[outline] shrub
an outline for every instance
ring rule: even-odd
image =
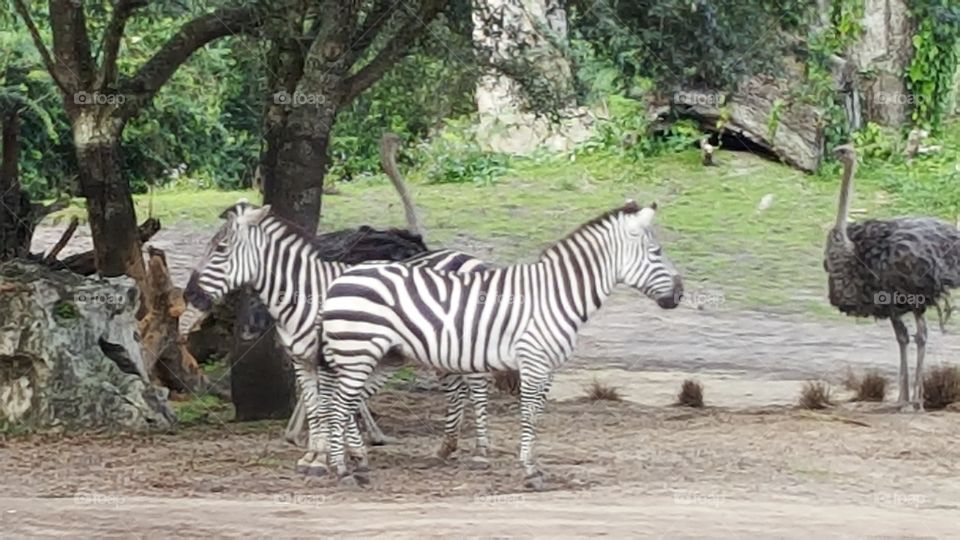
[[[594,379],[592,383],[586,388],[587,394],[587,398],[591,401],[622,401],[622,397],[617,388],[603,384],[596,379]]]
[[[832,391],[828,384],[821,381],[807,381],[802,388],[799,403],[800,408],[815,410],[821,410],[833,406],[832,395]]]
[[[932,410],[942,409],[951,404],[960,401],[960,366],[946,366],[942,365],[934,368],[925,375],[923,383],[924,391],[924,407]]]
[[[701,408],[704,406],[703,397],[703,388],[700,382],[688,379],[683,382],[679,393],[677,397],[677,405],[695,408]]]

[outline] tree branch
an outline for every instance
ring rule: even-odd
[[[121,90],[127,98],[120,108],[121,118],[128,119],[134,115],[149,102],[160,88],[173,74],[196,50],[217,39],[227,36],[249,33],[258,28],[263,23],[259,6],[251,5],[240,7],[219,9],[184,24],[174,36],[140,68],[134,77],[121,85]]]
[[[117,74],[117,60],[126,22],[136,9],[144,7],[148,4],[147,0],[118,0],[115,6],[109,22],[104,32],[100,48],[102,55],[99,72],[95,86],[98,91],[115,83]]]
[[[352,65],[372,43],[383,27],[390,19],[390,11],[397,6],[390,0],[378,0],[367,15],[362,26],[351,36],[350,41],[351,45],[350,50],[350,64]]]
[[[91,89],[94,76],[93,60],[86,25],[86,21],[83,3],[70,0],[49,0],[49,8],[51,27],[53,35],[53,53],[59,69],[58,76],[65,81],[69,90],[67,94]]]
[[[14,7],[26,25],[30,34],[35,47],[40,55],[46,69],[57,86],[65,94],[69,93],[67,86],[58,74],[56,65],[48,49],[44,44],[37,27],[31,16],[27,7],[22,0],[14,0]]]
[[[373,59],[356,73],[343,81],[344,92],[341,104],[346,105],[377,81],[405,55],[427,26],[443,9],[447,5],[447,0],[424,0],[421,9],[405,8],[408,12],[406,21]]]
[[[76,216],[72,217],[68,227],[57,242],[46,255],[43,259],[43,264],[51,265],[56,261],[59,254],[69,241],[78,227],[79,220]]]

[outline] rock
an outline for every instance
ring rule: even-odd
[[[725,131],[739,138],[748,140],[776,156],[785,163],[807,172],[813,172],[818,168],[822,157],[823,143],[822,112],[817,108],[800,102],[791,98],[791,89],[798,83],[788,78],[781,78],[765,75],[757,75],[746,80],[731,94],[716,91],[688,89],[676,92],[671,99],[671,109],[681,118],[695,119],[705,131],[716,131],[718,125],[722,124]]]
[[[165,392],[151,385],[144,367],[135,317],[139,306],[139,292],[133,280],[126,278],[93,279],[20,261],[0,264],[0,425],[26,430],[110,428],[138,430],[150,428],[169,428],[176,420],[167,404]]]

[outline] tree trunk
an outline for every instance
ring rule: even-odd
[[[18,176],[19,168],[19,111],[14,107],[4,113],[2,117],[2,163],[0,163],[0,261],[28,256],[32,232],[32,225],[29,214],[31,208],[29,200],[21,190]]]
[[[296,203],[313,177],[309,175],[293,178],[279,170],[278,161],[281,150],[290,138],[288,125],[289,107],[303,72],[303,47],[297,38],[302,32],[302,13],[290,8],[281,28],[273,29],[276,33],[268,59],[269,87],[271,92],[264,109],[264,147],[260,157],[260,176],[264,202],[272,205],[275,211],[309,228],[316,229],[319,217],[319,198],[305,209]],[[254,295],[241,291],[234,326],[234,345],[229,356],[231,369],[231,395],[238,420],[285,418],[291,414],[295,393],[294,379],[288,357],[276,343],[275,332],[270,326],[270,318],[264,307]]]
[[[292,412],[295,400],[295,381],[292,364],[277,343],[269,314],[256,297],[244,290],[241,299],[235,326],[234,345],[230,358],[231,374],[231,394],[237,421],[247,421],[265,419],[287,419]]]
[[[87,201],[89,220],[98,270],[101,275],[109,277],[127,275],[142,283],[145,272],[133,201],[129,185],[121,171],[121,142],[122,123],[103,114],[99,107],[87,107],[73,119],[73,131],[79,170],[81,188]]]

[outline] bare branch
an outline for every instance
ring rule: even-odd
[[[145,0],[118,0],[115,6],[109,22],[104,32],[100,48],[102,55],[102,60],[100,64],[100,69],[95,86],[98,91],[115,83],[117,74],[117,60],[126,22],[136,9],[144,7],[149,3]]]
[[[76,216],[72,217],[69,225],[58,241],[43,259],[43,264],[49,265],[56,261],[58,255],[67,244],[73,235],[77,228],[79,223],[79,219]]]
[[[29,12],[26,6],[22,0],[14,0],[14,5],[16,10],[26,25],[30,34],[35,47],[40,55],[46,69],[50,75],[54,82],[63,93],[69,93],[67,87],[58,74],[56,65],[49,51],[43,42],[38,29]]]
[[[377,81],[405,55],[427,26],[442,10],[447,4],[447,0],[424,0],[420,9],[405,7],[407,20],[403,24],[375,57],[355,74],[346,79],[343,83],[344,92],[341,104],[346,105]]]

